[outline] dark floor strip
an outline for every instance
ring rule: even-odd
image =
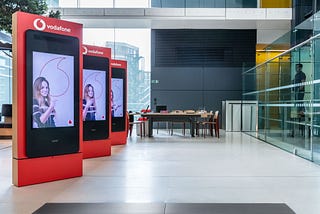
[[[66,213],[71,214],[147,214],[295,214],[295,212],[283,203],[47,203],[34,212],[36,214],[62,214]]]

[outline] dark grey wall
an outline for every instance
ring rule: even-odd
[[[255,62],[256,30],[152,30],[151,45],[151,54],[152,58],[151,63],[151,108],[155,111],[155,105],[167,105],[169,110],[182,109],[192,109],[196,110],[200,107],[209,110],[221,110],[221,101],[228,100],[241,99],[242,89],[242,67],[245,63],[247,67],[254,66]]]

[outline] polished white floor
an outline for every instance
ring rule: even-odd
[[[169,136],[165,131],[151,138],[130,137],[127,145],[113,147],[112,156],[92,159],[84,160],[84,176],[82,177],[18,188],[12,185],[11,176],[11,140],[0,140],[0,213],[31,213],[47,202],[170,202],[205,203],[285,203],[289,206],[298,214],[320,214],[320,166],[258,140],[242,133],[222,133],[221,138],[185,137],[177,132],[173,136]]]

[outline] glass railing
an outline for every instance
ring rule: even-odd
[[[319,14],[315,14],[308,22],[312,29],[313,34],[307,40],[280,54],[269,59],[263,63],[247,71],[243,72],[243,100],[249,101],[257,101],[258,114],[256,119],[257,127],[244,133],[246,133],[302,157],[320,164],[320,32],[319,34],[320,24],[318,20]],[[300,30],[297,27],[291,35],[291,37]],[[275,50],[270,47],[265,49],[266,52]],[[296,43],[291,41],[291,45]],[[302,71],[298,71],[300,66]],[[303,30],[311,30],[305,28]],[[274,44],[274,47],[279,47]]]

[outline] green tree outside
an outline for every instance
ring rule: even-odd
[[[0,30],[6,31],[7,32],[11,34],[12,32],[12,14],[18,11],[26,12],[34,14],[42,15],[46,13],[48,9],[47,4],[45,0],[1,0],[0,9]],[[59,11],[55,12],[49,12],[54,14],[55,16],[57,12],[58,12],[58,16],[59,19],[60,13]]]

